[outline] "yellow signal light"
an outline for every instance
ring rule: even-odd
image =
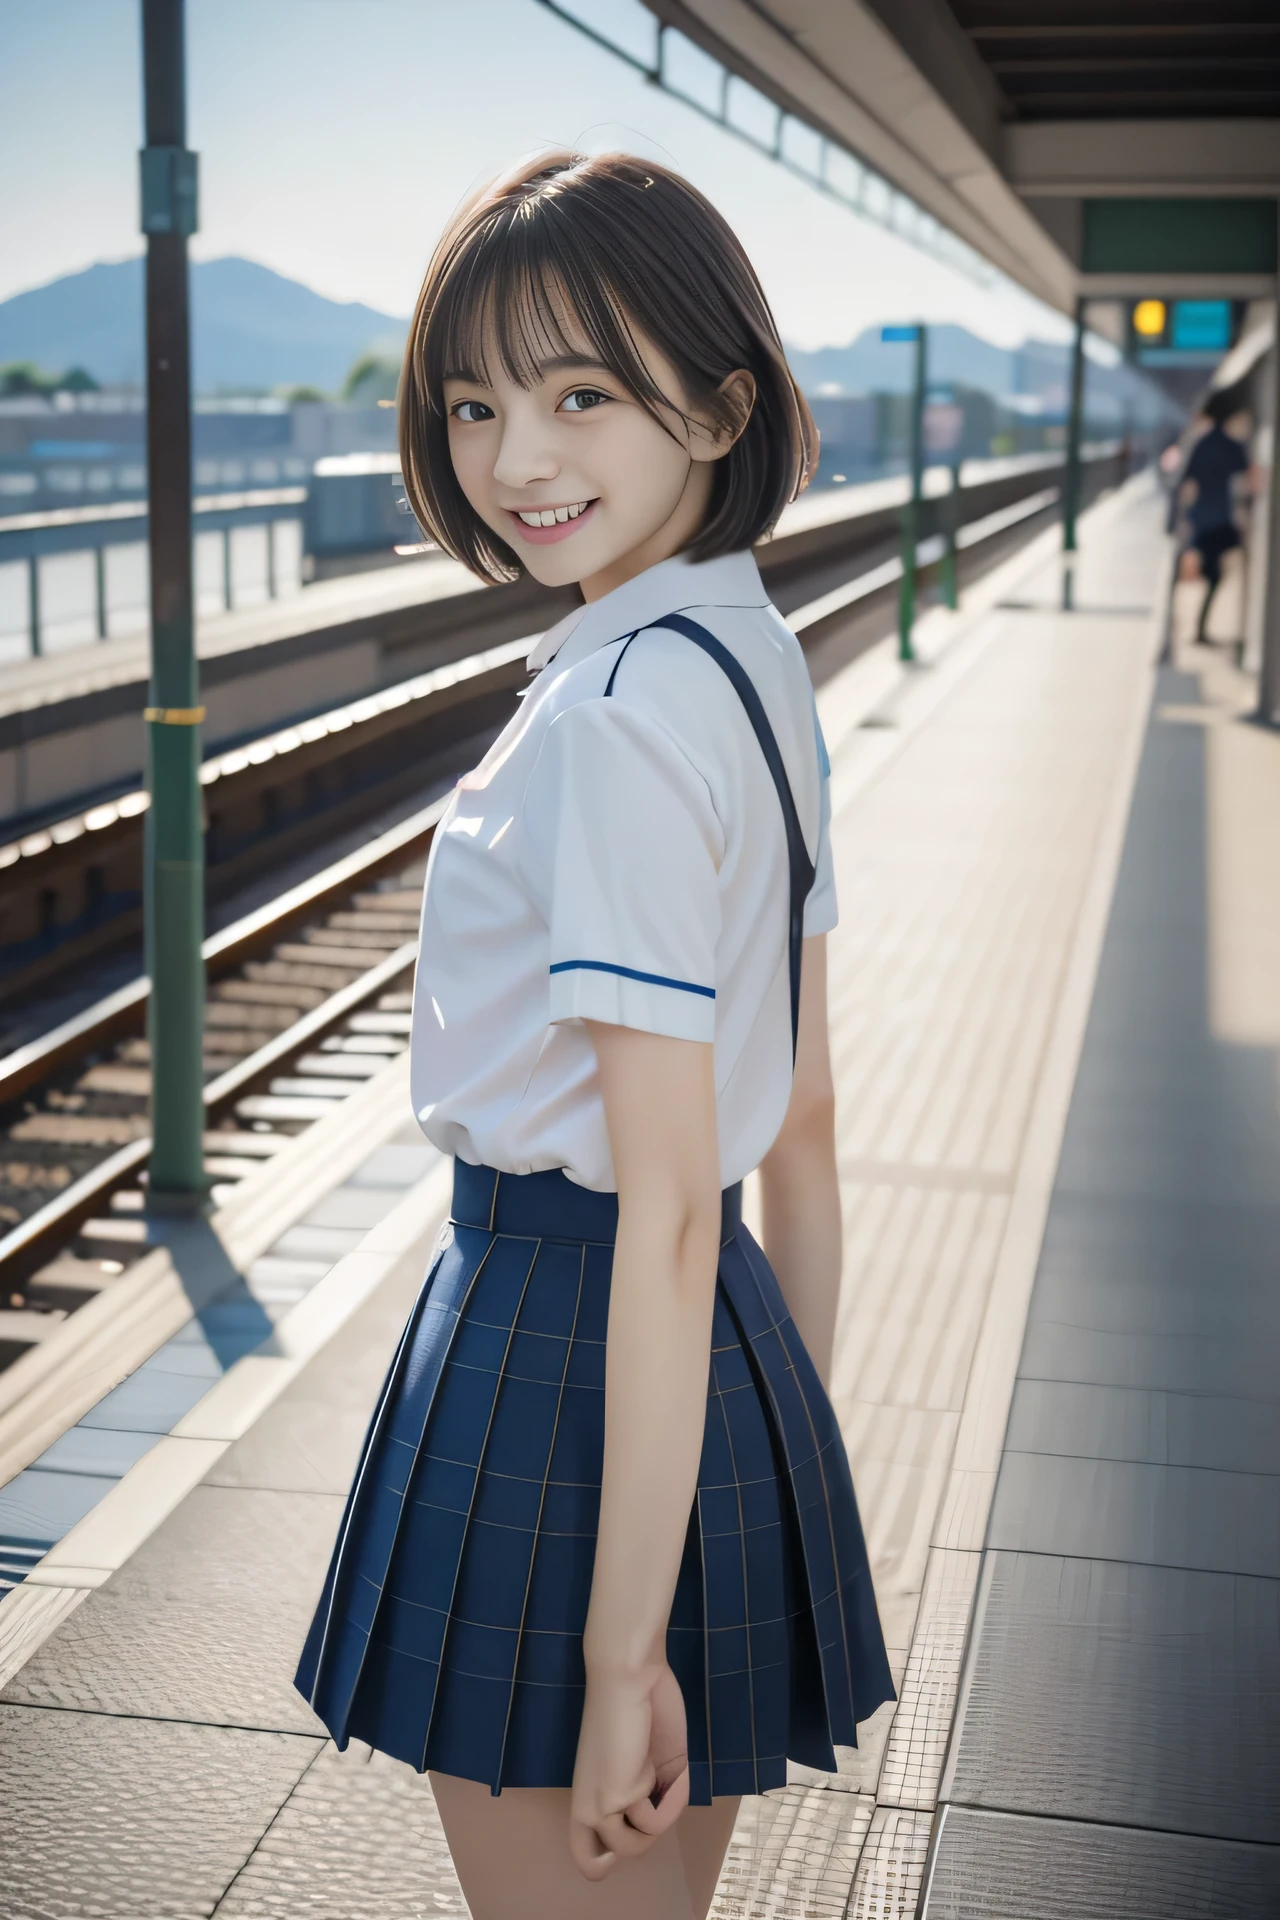
[[[1133,314],[1133,328],[1136,333],[1145,338],[1156,338],[1163,334],[1166,326],[1167,310],[1164,302],[1157,299],[1143,299],[1136,304]]]

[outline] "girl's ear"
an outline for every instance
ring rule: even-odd
[[[695,416],[690,432],[689,449],[693,459],[700,461],[715,461],[727,454],[747,425],[756,400],[756,381],[747,369],[739,369],[728,375],[720,384],[718,392],[728,401],[731,411],[727,421],[717,424],[704,417]]]

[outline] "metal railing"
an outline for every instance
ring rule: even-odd
[[[150,522],[148,502],[144,499],[46,510],[0,517],[0,658],[34,657],[146,627],[146,551]],[[194,495],[198,611],[206,614],[289,594],[302,586],[302,514],[308,495],[304,485]],[[80,582],[51,582],[50,572],[77,558],[82,561]],[[71,607],[50,604],[59,584]],[[252,554],[245,535],[261,535]]]

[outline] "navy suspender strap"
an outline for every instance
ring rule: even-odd
[[[617,674],[628,647],[640,632],[661,628],[672,629],[698,646],[721,668],[739,696],[758,741],[781,804],[786,838],[790,878],[789,938],[792,1048],[794,1062],[798,1040],[802,946],[804,934],[804,905],[815,881],[815,868],[808,853],[782,756],[774,733],[754,684],[733,653],[702,625],[679,613],[666,616],[627,636],[610,674],[604,697],[611,697]]]

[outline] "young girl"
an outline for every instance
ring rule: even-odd
[[[815,434],[751,265],[713,207],[673,173],[627,156],[543,156],[488,188],[456,217],[431,262],[410,331],[400,404],[405,489],[424,528],[482,576],[579,585],[585,603],[533,647],[529,693],[437,828],[426,885],[412,1035],[412,1100],[427,1137],[456,1158],[451,1223],[387,1375],[297,1680],[340,1746],[358,1738],[430,1774],[445,1833],[475,1920],[703,1920],[742,1795],[783,1785],[788,1757],[821,1769],[892,1690],[845,1452],[826,1392],[841,1260],[823,937],[835,922],[823,750],[801,649],[768,601],[750,550],[808,478]],[[766,1256],[741,1224],[741,1179],[760,1167]]]

